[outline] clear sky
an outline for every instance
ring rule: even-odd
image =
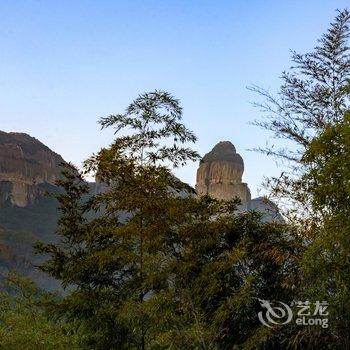
[[[181,100],[184,111],[184,121],[197,135],[199,140],[195,147],[202,155],[211,149],[220,140],[231,140],[245,160],[244,180],[249,184],[254,196],[258,193],[263,177],[279,172],[273,160],[247,150],[266,143],[270,135],[248,123],[261,117],[250,103],[258,98],[245,88],[253,83],[277,91],[281,71],[290,67],[290,48],[304,53],[311,49],[335,15],[335,10],[349,6],[349,0],[210,0],[134,0],[130,1],[46,0],[0,0],[0,130],[25,132],[37,138],[68,160],[78,165],[89,155],[112,141],[112,132],[100,131],[96,120],[110,114],[122,112],[129,102],[140,93],[157,89],[167,90]],[[176,173],[182,179],[194,185],[197,164],[192,164]]]

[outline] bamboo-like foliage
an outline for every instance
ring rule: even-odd
[[[311,53],[302,54],[292,51],[292,66],[289,71],[284,71],[281,76],[282,82],[280,89],[276,95],[261,87],[253,86],[249,88],[263,98],[254,104],[266,117],[258,120],[255,124],[271,132],[274,138],[283,140],[284,146],[273,145],[256,149],[283,162],[284,170],[279,177],[274,177],[267,180],[266,185],[271,191],[271,195],[280,202],[281,206],[285,204],[289,215],[303,226],[307,226],[311,223],[303,220],[312,216],[315,222],[322,222],[322,211],[315,211],[311,204],[312,199],[309,192],[304,189],[301,177],[312,168],[313,164],[309,162],[304,162],[304,156],[314,138],[320,135],[328,126],[341,121],[345,113],[350,107],[350,92],[348,83],[350,78],[350,12],[346,9],[339,12],[327,31],[319,40]]]
[[[299,235],[304,237],[306,248],[301,260],[299,273],[300,280],[298,300],[323,301],[329,302],[329,328],[325,329],[314,327],[290,327],[290,347],[297,349],[348,349],[350,345],[349,260],[350,252],[349,236],[350,230],[350,189],[349,185],[350,171],[350,129],[349,125],[350,81],[350,13],[346,9],[339,12],[329,29],[319,41],[313,52],[304,55],[293,53],[292,59],[295,64],[291,71],[282,73],[283,83],[276,98],[264,89],[252,88],[265,98],[265,102],[256,105],[269,114],[269,119],[257,123],[262,127],[272,131],[277,138],[287,139],[293,142],[294,147],[288,150],[266,149],[262,152],[288,160],[291,167],[278,178],[270,179],[268,184],[276,196],[287,201],[292,214],[291,218],[298,226]]]
[[[291,300],[296,258],[300,245],[287,226],[260,222],[260,216],[253,213],[237,216],[237,200],[223,202],[207,197],[196,197],[193,190],[172,175],[170,168],[198,158],[197,153],[184,144],[195,141],[195,137],[180,121],[182,112],[178,101],[166,93],[158,91],[141,95],[124,112],[101,120],[102,127],[115,127],[117,136],[114,142],[86,161],[86,172],[94,172],[106,190],[88,198],[88,187],[81,174],[72,167],[68,167],[59,183],[65,191],[58,196],[61,214],[59,224],[60,244],[39,246],[40,251],[49,254],[50,258],[43,269],[58,279],[71,290],[57,306],[58,312],[66,317],[81,321],[88,333],[88,345],[96,349],[152,349],[173,348],[204,349],[231,348],[235,345],[243,344],[260,329],[257,313],[259,306],[258,298]],[[275,337],[258,341],[271,347],[278,343]]]

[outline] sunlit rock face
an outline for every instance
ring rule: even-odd
[[[8,133],[0,131],[0,205],[9,200],[14,205],[21,207],[25,206],[29,203],[33,203],[37,197],[41,195],[38,185],[43,183],[54,184],[60,173],[60,165],[63,161],[62,157],[52,151],[38,140],[24,133]]]
[[[242,177],[244,170],[244,163],[242,157],[237,153],[233,144],[228,141],[221,141],[211,151],[204,156],[200,163],[197,173],[196,190],[197,194],[202,195],[207,194],[214,198],[219,199],[228,200],[236,197],[240,198],[243,204],[249,202],[251,198],[250,191],[246,183],[242,183]]]
[[[241,202],[237,209],[237,212],[255,211],[260,213],[262,222],[268,222],[283,223],[284,221],[276,205],[271,201],[266,198],[262,197],[251,199],[250,191],[246,183],[242,183],[242,177],[244,170],[244,163],[242,157],[237,153],[233,144],[228,141],[221,141],[211,151],[204,156],[200,163],[197,173],[196,191],[198,195],[208,195],[216,199],[223,200],[229,200],[236,197],[240,198]]]

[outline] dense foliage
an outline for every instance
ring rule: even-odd
[[[54,302],[54,295],[44,293],[37,288],[33,282],[14,273],[10,273],[0,295],[0,349],[13,350],[52,349],[78,349],[83,337],[82,333],[79,333],[77,325],[66,323],[63,319],[59,320],[50,319],[46,306]]]

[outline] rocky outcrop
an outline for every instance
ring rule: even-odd
[[[221,141],[208,153],[201,160],[197,173],[196,191],[198,195],[207,195],[220,200],[229,200],[237,197],[241,200],[241,204],[237,207],[237,212],[256,211],[260,213],[262,222],[273,222],[280,223],[284,222],[283,218],[279,212],[278,207],[271,201],[264,197],[259,197],[251,200],[250,191],[246,183],[242,183],[242,177],[244,170],[244,163],[242,157],[237,153],[233,144],[228,141]]]
[[[42,194],[38,185],[43,183],[54,184],[60,173],[60,165],[63,161],[62,157],[51,150],[35,138],[23,133],[8,133],[0,131],[0,206],[9,200],[15,206],[24,207],[30,203],[32,203]]]
[[[221,141],[211,151],[204,156],[200,163],[197,173],[196,191],[200,195],[206,194],[218,199],[228,200],[238,196],[242,202],[242,204],[249,202],[251,198],[250,191],[246,183],[242,183],[242,177],[244,170],[244,163],[242,157],[237,153],[233,144],[228,141]]]

